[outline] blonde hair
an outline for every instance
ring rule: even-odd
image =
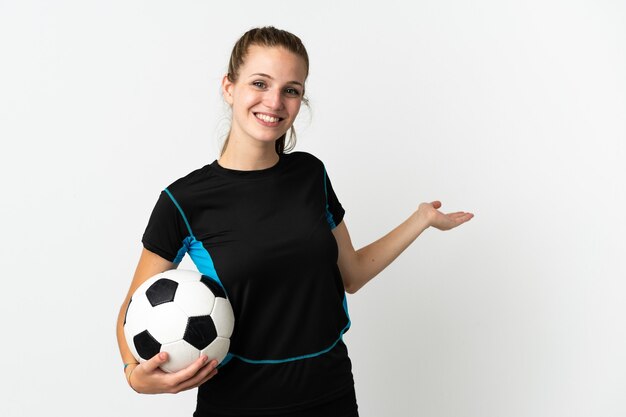
[[[244,62],[249,50],[250,46],[282,47],[300,57],[304,60],[306,72],[305,75],[305,81],[308,76],[309,70],[309,60],[307,52],[300,38],[293,34],[287,31],[278,29],[272,26],[265,26],[267,27],[254,28],[244,33],[234,45],[229,62],[227,76],[229,81],[234,83],[238,79],[240,67]],[[281,154],[290,151],[295,147],[296,141],[295,129],[292,124],[290,130],[289,141],[285,143],[287,132],[276,140],[275,147],[277,154]],[[229,131],[220,153],[223,154],[228,144]],[[302,102],[308,106],[308,100],[303,97]]]

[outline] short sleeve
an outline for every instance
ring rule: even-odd
[[[168,194],[164,191],[162,191],[152,212],[142,238],[143,247],[169,261],[176,263],[180,262],[185,252],[185,240],[188,235],[182,216],[178,209]]]
[[[331,229],[333,229],[340,224],[344,217],[345,211],[342,205],[336,195],[329,177],[328,176],[324,168],[325,191],[326,197],[326,214],[327,220]]]

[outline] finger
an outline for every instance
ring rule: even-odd
[[[173,382],[177,385],[182,383],[188,380],[196,375],[200,369],[208,363],[208,357],[205,355],[201,355],[200,357],[187,367],[173,374]],[[212,365],[211,364],[217,361],[213,361],[208,365]]]
[[[442,204],[440,201],[436,200],[434,202],[433,200],[430,204],[436,209],[440,208]]]
[[[177,390],[186,390],[194,388],[200,385],[205,382],[209,379],[213,377],[217,372],[217,361],[212,361],[198,372],[195,376],[191,378],[186,381],[181,382],[177,388]]]
[[[449,218],[455,223],[455,227],[466,222],[470,220],[473,216],[473,214],[469,213],[463,213],[465,214],[450,215]]]
[[[473,215],[473,214],[465,212],[454,212],[456,213],[452,213],[448,214],[449,217],[455,219],[455,220],[464,219],[468,219],[474,216]]]
[[[157,368],[168,360],[168,356],[167,352],[160,352],[144,363],[144,369],[148,372],[154,371]]]

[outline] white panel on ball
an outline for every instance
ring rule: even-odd
[[[234,317],[232,307],[228,300],[220,297],[215,298],[215,304],[212,312],[210,313],[214,323],[219,337],[230,338],[232,334],[234,326]]]
[[[202,316],[209,315],[213,308],[215,297],[211,291],[206,285],[199,281],[194,282],[189,282],[179,285],[176,292],[174,300],[175,304],[183,310],[186,315],[190,317],[197,316]]]
[[[227,355],[230,344],[230,340],[221,337],[217,337],[212,343],[201,351],[202,354],[206,354],[209,360],[217,359],[219,364],[225,357]]]
[[[138,294],[132,298],[126,314],[126,322],[124,326],[125,335],[127,339],[141,332],[147,329],[145,324],[149,316],[151,315],[153,308],[147,299],[144,294]]]
[[[124,333],[128,347],[129,347],[133,356],[141,362],[144,361],[138,353],[133,342],[134,336],[147,329],[145,324],[150,316],[153,308],[150,304],[144,294],[142,293],[136,295],[132,298],[126,313],[126,321],[124,327]]]
[[[169,343],[182,339],[188,322],[188,318],[184,312],[173,302],[169,302],[152,308],[148,321],[148,330],[153,337],[162,344]]]
[[[200,351],[196,348],[183,340],[180,340],[175,342],[162,345],[160,352],[166,351],[169,354],[167,362],[160,366],[165,372],[176,372],[186,367],[200,356]]]
[[[199,281],[201,274],[197,271],[181,269],[177,269],[173,270],[169,270],[164,272],[159,275],[167,279],[169,274],[173,277],[168,279],[174,280],[180,283],[183,283]]]

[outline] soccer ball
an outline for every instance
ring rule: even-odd
[[[202,354],[206,354],[210,360],[217,359],[219,364],[227,355],[234,326],[234,316],[232,308],[223,289],[216,281],[196,271],[172,269],[158,274],[150,278],[140,285],[134,293],[127,308],[124,323],[124,332],[129,348],[137,360],[142,363],[162,351],[168,352],[169,358],[160,368],[167,372],[175,372],[188,366]]]

